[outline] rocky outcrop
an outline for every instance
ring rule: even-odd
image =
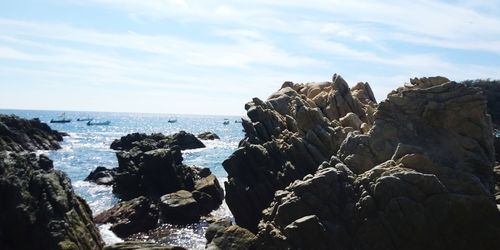
[[[166,245],[162,244],[148,242],[132,241],[128,241],[124,242],[118,243],[104,247],[104,250],[147,250],[145,249],[152,250],[186,250],[186,249],[182,247]]]
[[[19,154],[0,152],[0,245],[2,249],[101,249],[104,245],[92,219],[92,213],[85,201],[74,193],[69,178],[62,172],[53,169],[52,161],[43,155],[38,157],[34,154]]]
[[[116,169],[108,169],[104,167],[100,166],[99,166],[89,174],[84,180],[87,181],[95,183],[99,185],[112,185],[114,182],[114,177]]]
[[[154,133],[149,135],[142,133],[135,133],[129,134],[113,141],[110,148],[116,150],[130,150],[135,147],[138,147],[140,150],[145,151],[162,148],[169,148],[174,146],[178,146],[181,150],[201,148],[206,146],[192,134],[188,133],[184,131],[179,131],[181,132],[166,136],[160,133]]]
[[[20,152],[24,151],[47,150],[60,149],[59,141],[63,140],[63,134],[51,129],[47,124],[43,123],[37,118],[29,120],[20,118],[14,115],[0,115],[0,151],[5,151]]]
[[[159,216],[158,209],[151,200],[142,196],[131,200],[119,203],[110,209],[101,213],[94,218],[96,223],[101,224],[112,223],[110,230],[114,232],[118,237],[125,238],[133,234],[146,231],[157,227]]]
[[[296,156],[281,147],[278,152],[267,151],[269,145],[283,145],[283,134],[289,127],[272,126],[277,129],[265,141],[259,136],[252,140],[251,133],[228,161],[233,164],[224,163],[230,174],[227,186],[227,203],[235,214],[236,222],[241,225],[248,225],[237,217],[252,214],[247,207],[256,200],[244,203],[243,199],[236,200],[244,205],[230,203],[230,191],[242,196],[253,193],[255,199],[265,196],[268,191],[273,190],[272,202],[263,212],[263,216],[258,226],[256,245],[258,249],[498,249],[500,245],[500,214],[494,200],[495,179],[493,173],[495,162],[491,121],[486,112],[486,101],[480,90],[451,82],[444,77],[412,79],[411,83],[389,94],[388,99],[379,104],[372,123],[367,119],[368,115],[362,116],[354,112],[362,122],[372,126],[369,130],[358,130],[350,126],[351,122],[329,121],[328,125],[344,137],[329,158],[319,163],[298,180],[291,180],[286,188],[265,187],[277,183],[283,175],[282,162],[290,161],[289,168],[295,171],[306,164],[296,164],[289,160]],[[266,114],[274,114],[278,109],[268,101],[258,106],[267,105]],[[248,184],[251,178],[265,182],[264,187]],[[303,162],[319,157],[307,150]],[[298,130],[292,135],[302,140],[306,136]],[[253,120],[245,129],[256,126],[257,120]],[[273,181],[270,175],[276,172],[280,173]],[[253,151],[266,152],[257,154]]]
[[[233,214],[238,225],[256,232],[258,222],[261,218],[261,211],[269,205],[273,198],[274,192],[287,186],[292,182],[316,171],[318,166],[337,152],[341,144],[349,132],[356,132],[368,131],[373,122],[373,117],[375,109],[375,100],[368,84],[358,84],[355,89],[356,95],[352,95],[346,82],[339,75],[334,75],[332,82],[327,82],[316,84],[295,84],[291,82],[285,82],[279,91],[275,93],[265,102],[255,98],[245,106],[250,121],[244,119],[242,124],[245,131],[245,139],[240,142],[240,148],[229,157],[223,164],[229,179],[226,185],[226,201]],[[348,116],[344,120],[355,127],[342,127],[339,119]],[[354,124],[361,120],[361,124]]]
[[[96,217],[96,223],[112,223],[110,230],[122,238],[138,232],[143,232],[158,227],[158,221],[176,224],[185,224],[199,221],[200,217],[208,214],[220,206],[224,197],[224,192],[217,179],[208,168],[201,168],[184,165],[180,145],[185,145],[190,139],[182,139],[178,138],[189,138],[181,132],[172,136],[164,136],[160,134],[155,134],[148,136],[136,133],[125,136],[114,142],[113,148],[125,150],[117,152],[119,168],[113,169],[114,175],[113,193],[124,200],[111,209]],[[169,138],[176,138],[175,141],[165,142]]]
[[[212,132],[204,132],[199,134],[196,136],[200,139],[205,140],[211,140],[220,139],[220,137],[216,134]]]

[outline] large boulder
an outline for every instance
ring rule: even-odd
[[[223,221],[218,221],[209,225],[206,232],[205,236],[207,240],[206,249],[211,250],[237,249],[242,250],[248,250],[256,248],[256,236],[251,232],[246,229],[240,227],[236,225],[232,225],[230,221],[221,220]]]
[[[112,223],[110,230],[114,232],[118,237],[125,238],[133,234],[146,231],[157,227],[159,216],[158,210],[155,204],[148,198],[142,196],[131,200],[119,203],[110,209],[103,212],[95,217],[94,219],[96,223],[101,224]]]
[[[194,198],[192,193],[188,191],[184,190],[180,190],[169,194],[163,195],[160,199],[159,207],[162,214],[162,219],[167,222],[177,224],[186,224],[198,222],[200,218],[200,208],[198,202]]]
[[[410,84],[390,93],[387,100],[379,104],[372,129],[366,134],[351,132],[345,139],[336,155],[318,167],[316,172],[294,182],[284,189],[276,192],[272,203],[263,213],[263,218],[258,227],[257,248],[265,249],[500,249],[500,214],[493,198],[495,182],[493,171],[495,163],[491,122],[486,110],[486,100],[479,90],[454,83],[442,77],[430,78],[412,79]]]
[[[38,157],[34,154],[19,154],[0,152],[0,245],[2,249],[102,249],[103,242],[93,221],[91,211],[85,201],[74,193],[70,180],[63,172],[53,169],[52,161],[43,155]]]
[[[62,133],[51,129],[46,123],[43,123],[37,118],[29,120],[20,118],[14,115],[0,115],[0,151],[7,151],[20,152],[24,151],[47,150],[60,149],[59,142],[63,140]]]
[[[262,216],[261,211],[269,205],[276,190],[283,189],[292,182],[316,171],[319,164],[328,159],[337,152],[348,133],[355,131],[361,134],[361,124],[351,127],[342,127],[339,119],[347,116],[352,118],[350,123],[361,121],[367,131],[373,122],[373,115],[376,105],[368,84],[356,87],[361,99],[352,95],[346,82],[339,75],[334,75],[332,82],[300,84],[285,82],[279,91],[273,94],[265,102],[257,98],[245,105],[250,121],[244,119],[242,125],[245,131],[245,137],[240,143],[240,148],[222,163],[228,174],[228,180],[226,184],[226,201],[234,216],[237,224],[253,231],[257,231],[257,225]]]

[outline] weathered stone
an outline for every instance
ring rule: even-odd
[[[175,146],[179,146],[181,150],[190,149],[203,148],[206,146],[192,134],[188,133],[184,131],[179,131],[181,132],[166,136],[160,133],[154,133],[149,135],[142,133],[135,133],[129,134],[113,141],[110,148],[116,150],[123,150],[130,151],[132,148],[137,147],[142,151],[147,151],[156,149],[161,148],[167,148]]]
[[[167,222],[177,224],[186,224],[193,223],[199,221],[200,217],[200,208],[198,203],[193,197],[192,193],[188,191],[184,190],[179,190],[179,191],[172,193],[164,195],[160,198],[159,209],[160,207],[161,215],[162,219]]]
[[[208,230],[211,233],[207,237],[207,242],[206,249],[211,250],[236,249],[241,250],[248,250],[255,249],[255,242],[256,238],[254,234],[247,230],[236,225],[226,225],[218,223],[219,224],[212,224]]]
[[[38,157],[34,154],[9,154],[5,152],[0,152],[0,246],[4,249],[100,249],[104,246],[98,231],[92,219],[92,213],[86,202],[74,193],[69,179],[63,172],[53,169],[51,161],[45,156]]]

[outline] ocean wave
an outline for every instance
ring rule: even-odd
[[[98,226],[98,228],[100,232],[102,238],[105,243],[105,245],[111,245],[117,243],[125,241],[123,240],[114,234],[110,229],[110,228],[112,225],[108,223],[109,224],[103,224]]]

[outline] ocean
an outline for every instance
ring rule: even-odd
[[[184,164],[210,168],[218,178],[222,186],[227,178],[227,174],[221,164],[237,147],[244,134],[240,123],[234,123],[241,117],[228,116],[181,115],[129,113],[85,112],[66,112],[66,118],[71,118],[72,122],[63,124],[49,123],[51,119],[58,117],[63,111],[7,110],[0,110],[1,114],[14,114],[20,117],[29,119],[38,118],[43,122],[49,124],[51,128],[69,134],[61,144],[62,149],[54,151],[42,151],[54,161],[54,167],[65,172],[71,179],[75,192],[86,200],[95,215],[111,207],[119,201],[112,193],[111,187],[98,185],[84,181],[88,174],[98,166],[113,168],[118,166],[115,151],[109,148],[112,141],[130,133],[138,132],[150,134],[160,132],[164,134],[172,134],[182,130],[195,134],[208,131],[216,133],[222,139],[211,141],[203,141],[207,148],[183,151]],[[181,246],[191,249],[203,249],[205,244],[204,234],[208,224],[204,222],[180,227],[169,225],[162,227],[167,233],[162,234],[160,242]],[[109,244],[122,241],[108,229],[110,225],[101,225],[100,229],[104,240]],[[90,117],[102,121],[108,120],[112,122],[107,126],[87,126],[85,122],[78,122],[76,118],[83,118]],[[225,203],[218,210],[213,212],[219,217],[226,217],[233,218]],[[177,123],[168,123],[168,119],[177,119]],[[229,119],[230,123],[226,125],[223,124],[224,119]],[[148,240],[146,235],[142,240]]]

